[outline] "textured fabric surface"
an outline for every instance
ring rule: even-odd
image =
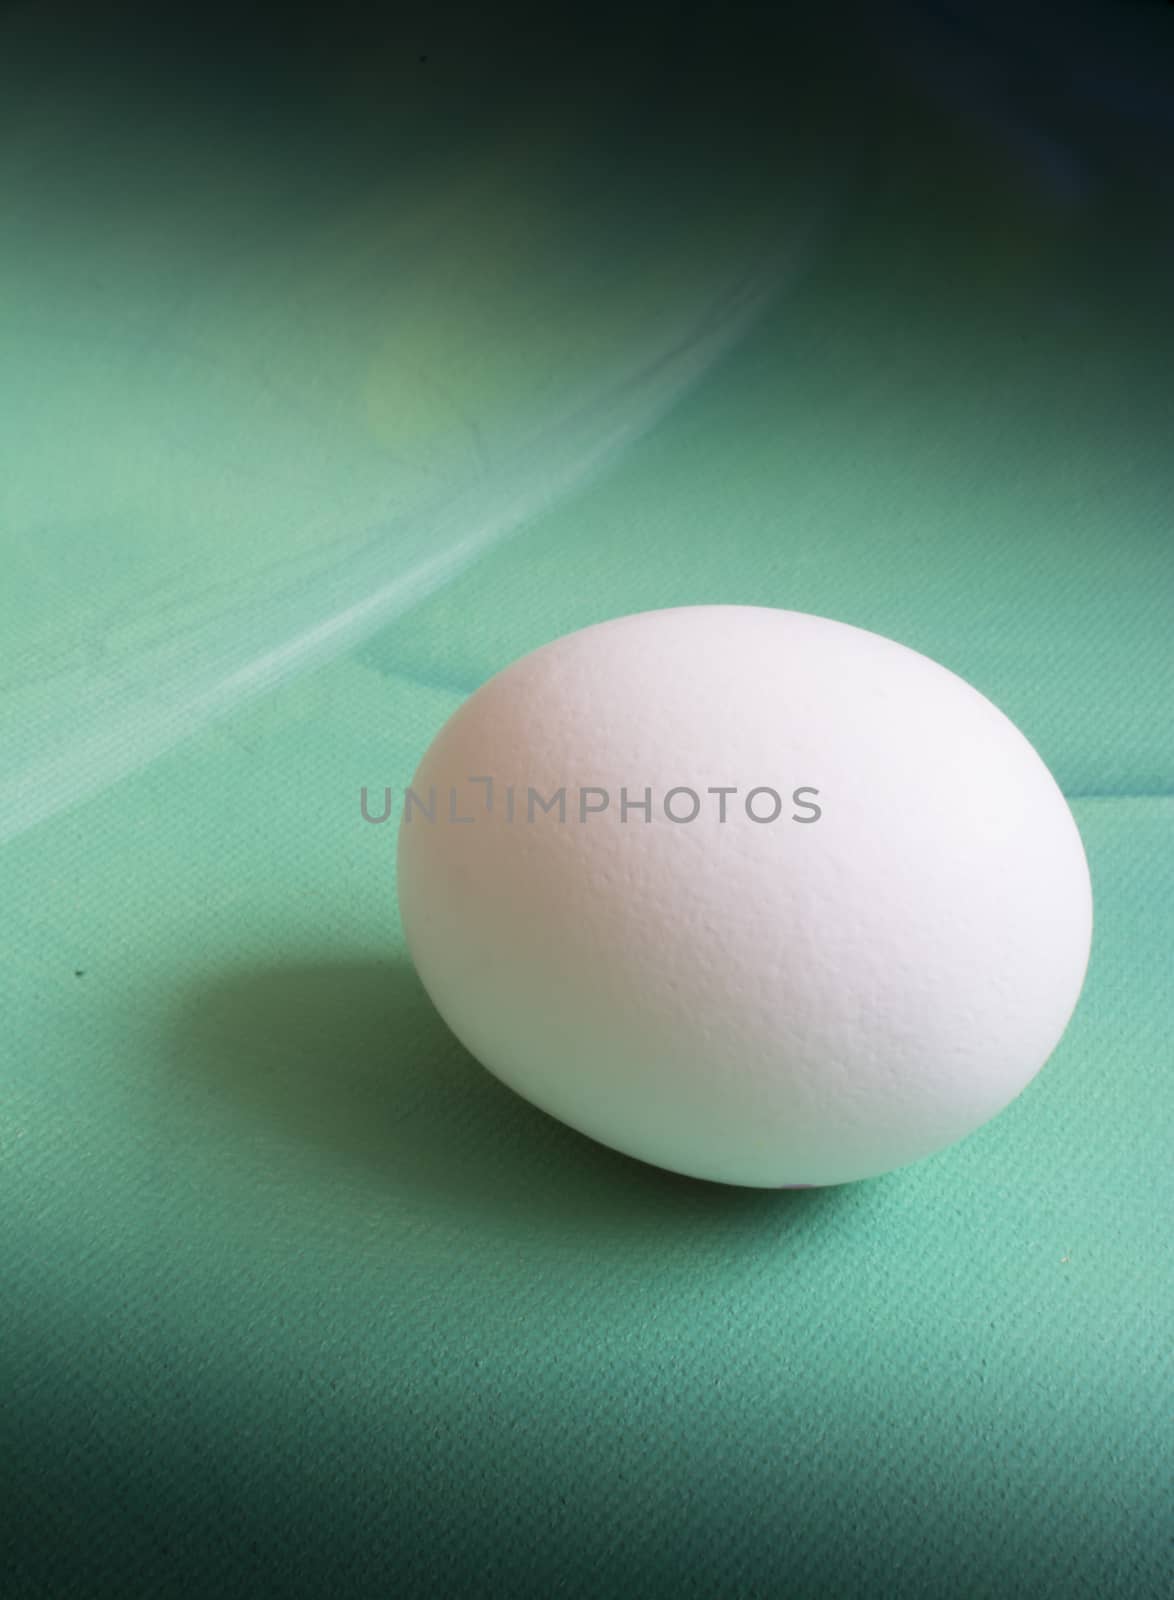
[[[1104,8],[894,7],[884,24],[681,6],[630,32],[602,12],[560,25],[440,12],[379,31],[361,7],[272,35],[27,6],[0,11],[0,1498],[0,1592],[5,1595],[1156,1596],[1170,1593],[1174,856],[1174,437],[1169,7]],[[394,828],[363,821],[359,791],[401,790],[441,722],[491,671],[572,627],[647,607],[717,601],[789,606],[868,627],[927,653],[986,692],[1034,742],[1070,799],[1092,867],[1096,924],[1086,991],[1055,1057],[1007,1113],[950,1151],[879,1181],[776,1195],[687,1181],[620,1157],[561,1127],[492,1081],[446,1032],[408,965],[395,905]]]

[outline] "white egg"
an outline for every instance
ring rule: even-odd
[[[438,732],[406,794],[398,847],[398,891],[408,947],[424,986],[453,1032],[491,1072],[533,1104],[604,1144],[667,1169],[729,1184],[772,1187],[835,1184],[881,1174],[940,1150],[982,1126],[1022,1091],[1060,1041],[1082,989],[1092,935],[1091,883],[1079,833],[1057,784],[1025,736],[975,688],[923,655],[869,631],[804,613],[756,607],[700,606],[633,614],[570,634],[513,663],[476,691]]]

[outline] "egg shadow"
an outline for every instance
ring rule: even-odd
[[[626,1156],[577,1132],[529,1104],[485,1070],[447,1029],[407,960],[324,961],[233,970],[191,988],[181,998],[175,1018],[179,1061],[247,1119],[258,1119],[286,1139],[300,1140],[332,1161],[377,1177],[391,1193],[430,1210],[542,1229],[597,1238],[601,1227],[629,1232],[679,1221],[728,1231],[732,1223],[777,1227],[837,1205],[857,1186],[803,1190],[755,1190],[679,1175]]]

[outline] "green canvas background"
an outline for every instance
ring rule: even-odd
[[[1050,77],[1036,23],[978,35],[899,10],[884,30],[687,7],[617,41],[621,18],[503,28],[471,12],[421,15],[375,34],[356,17],[294,24],[295,40],[129,22],[112,34],[79,12],[16,6],[0,17],[1,770],[9,835],[0,847],[0,1587],[6,1595],[1163,1595],[1171,1586],[1171,1138],[1174,706],[1169,182],[1155,153],[1171,139],[1141,87],[1167,84],[1172,19],[1160,8],[1077,11]],[[409,969],[395,907],[394,830],[361,820],[360,786],[402,788],[441,722],[493,670],[564,631],[628,611],[718,600],[805,609],[896,637],[972,681],[1024,729],[1070,798],[1092,867],[1097,927],[1085,994],[1052,1062],[1006,1114],[947,1153],[873,1183],[805,1194],[748,1193],[676,1178],[597,1147],[511,1096],[448,1036]],[[807,242],[751,323],[645,413],[624,385],[626,354],[639,346],[646,376],[730,273],[802,235]],[[1076,63],[1133,81],[1132,117],[1071,94]],[[571,395],[590,430],[635,417],[620,446],[592,469],[559,405]],[[399,595],[394,580],[471,535],[480,552]],[[960,63],[1014,58],[991,114]],[[347,630],[354,582],[389,599]],[[518,481],[561,473],[518,511]],[[491,539],[478,517],[507,504]]]

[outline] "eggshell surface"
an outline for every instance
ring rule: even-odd
[[[1024,735],[975,688],[917,651],[858,627],[803,613],[759,607],[697,606],[634,614],[580,630],[517,660],[479,688],[439,731],[413,779],[398,832],[398,895],[408,948],[424,986],[452,1031],[485,1067],[530,1102],[601,1143],[672,1171],[730,1184],[769,1187],[836,1184],[875,1176],[931,1155],[978,1129],[1019,1095],[1058,1045],[1081,993],[1093,932],[1089,871],[1075,821],[1053,777]]]

